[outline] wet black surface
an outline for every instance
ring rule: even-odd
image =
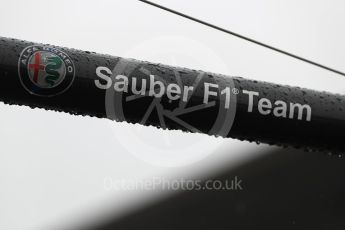
[[[75,64],[75,78],[70,88],[59,95],[48,97],[36,96],[22,86],[18,72],[18,61],[24,48],[35,43],[5,38],[0,38],[0,100],[9,104],[18,104],[81,115],[95,116],[103,118],[109,117],[106,106],[106,90],[95,87],[95,80],[101,80],[96,74],[96,68],[100,66],[106,67],[111,72],[120,61],[124,61],[127,66],[135,66],[134,71],[129,71],[127,67],[117,73],[125,75],[130,78],[136,77],[141,80],[149,77],[150,73],[165,82],[190,86],[195,82],[199,75],[203,74],[190,99],[184,108],[178,101],[169,101],[165,93],[146,120],[144,118],[154,99],[152,96],[145,95],[135,100],[127,101],[128,96],[133,96],[131,92],[115,94],[115,98],[123,98],[117,103],[109,104],[115,112],[121,111],[123,117],[115,116],[116,120],[138,123],[169,129],[179,129],[185,131],[199,132],[250,141],[260,142],[282,146],[291,146],[307,150],[317,150],[325,151],[335,154],[344,154],[345,146],[343,142],[345,138],[345,96],[281,85],[238,78],[232,78],[227,76],[182,68],[175,67],[98,54],[91,52],[65,48],[54,47],[66,53]],[[210,99],[215,105],[177,115],[176,111],[204,105],[205,93],[204,82],[213,84],[217,83],[219,91],[225,89],[231,85],[232,89],[238,90],[239,94],[231,94],[230,98],[236,98],[228,110],[224,108],[225,101],[224,94],[219,93]],[[258,111],[259,100],[264,98],[273,104],[278,101],[283,102],[287,105],[286,114],[279,117],[275,116],[273,111],[266,115]],[[298,109],[291,109],[290,103],[311,106],[311,120],[307,121],[308,113],[304,111],[298,120]],[[255,92],[260,94],[253,99],[253,112],[248,112],[249,102],[248,95],[243,90]],[[236,114],[232,114],[233,120],[232,127],[228,114],[236,110]],[[26,72],[25,66],[21,66],[22,72]],[[107,91],[114,91],[114,87],[110,87]],[[220,129],[227,128],[221,135]]]

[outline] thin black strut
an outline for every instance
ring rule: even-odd
[[[272,50],[283,54],[299,60],[310,64],[318,67],[332,72],[340,75],[345,76],[345,73],[335,69],[329,67],[310,60],[283,50],[258,41],[242,35],[228,30],[212,24],[193,17],[174,10],[163,6],[153,2],[145,0],[137,0],[142,2],[156,7],[169,12],[202,24],[215,29],[226,33],[247,41]]]

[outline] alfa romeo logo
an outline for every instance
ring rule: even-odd
[[[19,64],[19,74],[20,80],[25,89],[32,94],[42,96],[52,96],[60,94],[66,91],[71,85],[74,79],[75,73],[75,67],[70,57],[62,51],[53,47],[37,45],[27,47],[23,50],[20,56],[18,66]]]

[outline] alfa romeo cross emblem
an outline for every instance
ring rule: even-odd
[[[32,94],[40,96],[54,96],[65,92],[71,85],[74,79],[75,73],[75,68],[72,59],[64,52],[53,47],[40,45],[34,45],[25,48],[20,55],[18,64],[19,78],[24,88]]]

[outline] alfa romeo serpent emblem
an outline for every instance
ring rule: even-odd
[[[60,94],[66,91],[71,85],[74,79],[75,73],[75,68],[72,60],[65,52],[50,46],[35,45],[27,47],[23,50],[20,56],[18,65],[19,77],[24,88],[32,94],[40,96],[52,96]]]

